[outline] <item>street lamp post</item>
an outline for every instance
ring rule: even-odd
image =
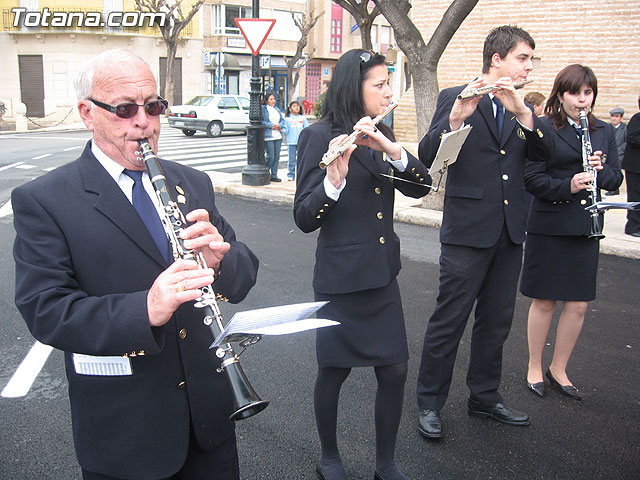
[[[264,127],[261,122],[262,120],[260,101],[261,92],[260,88],[261,80],[259,76],[259,55],[252,55],[252,76],[250,82],[250,125],[247,129],[247,154],[248,164],[243,168],[242,175],[242,184],[256,186],[270,184],[270,170],[265,166],[264,155]],[[259,0],[253,0],[252,5],[252,18],[259,18]]]

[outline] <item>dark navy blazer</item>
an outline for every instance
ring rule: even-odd
[[[380,152],[374,152],[365,147],[358,147],[350,157],[346,185],[337,202],[326,195],[323,183],[326,173],[318,165],[331,139],[345,132],[332,128],[325,122],[319,122],[301,131],[298,145],[298,164],[297,187],[294,205],[294,220],[301,231],[308,232],[321,228],[318,238],[313,284],[315,292],[327,294],[347,293],[383,287],[396,277],[400,269],[400,248],[399,239],[393,229],[393,215],[395,188],[408,196],[416,198],[426,195],[430,190],[423,185],[431,185],[431,180],[424,165],[408,153],[408,166],[404,172],[395,171]],[[385,177],[380,174],[386,174],[419,183],[418,185]]]
[[[556,137],[554,154],[545,162],[526,162],[525,181],[527,190],[534,195],[527,224],[527,231],[531,233],[551,235],[589,235],[591,227],[590,213],[584,209],[590,204],[589,194],[586,189],[572,195],[570,188],[571,180],[575,174],[583,171],[582,152],[582,144],[574,128],[568,124],[559,130],[555,130],[552,119],[547,117],[543,120],[553,132]],[[616,190],[621,184],[623,178],[618,155],[614,129],[610,124],[597,120],[595,130],[589,134],[593,151],[601,151],[606,157],[603,170],[597,172],[597,186],[608,191]],[[601,195],[598,190],[598,201]]]
[[[80,465],[88,470],[120,478],[166,478],[179,470],[185,462],[191,427],[201,447],[208,450],[230,437],[235,426],[227,418],[232,409],[230,390],[224,375],[215,372],[219,364],[209,347],[213,335],[204,324],[202,311],[187,303],[180,307],[169,322],[161,327],[150,327],[147,312],[147,293],[155,279],[167,266],[140,218],[120,188],[92,154],[89,143],[79,159],[13,190],[12,201],[15,217],[16,303],[35,339],[65,351],[75,446]],[[234,231],[216,209],[212,185],[206,174],[171,162],[162,162],[170,188],[181,187],[187,202],[180,205],[184,214],[199,207],[208,210],[212,222],[231,246],[221,264],[220,274],[214,283],[214,289],[234,302],[242,300],[254,284],[257,276],[258,260],[246,246],[236,240]],[[75,372],[71,352],[102,356],[129,356],[133,371],[131,376],[98,376],[80,375]]]
[[[524,242],[526,214],[523,179],[525,157],[540,161],[547,159],[553,149],[553,138],[547,127],[534,115],[534,127],[532,131],[522,128],[510,112],[506,110],[502,134],[499,139],[491,99],[486,94],[479,102],[476,110],[464,123],[473,127],[462,148],[456,162],[448,168],[440,239],[442,243],[483,248],[490,247],[497,242],[505,224],[512,242],[518,244]],[[457,96],[465,86],[458,86],[441,91],[429,131],[419,144],[419,157],[427,166],[431,166],[436,154],[442,134],[450,131],[449,116]]]

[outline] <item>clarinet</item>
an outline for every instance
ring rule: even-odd
[[[597,170],[589,162],[589,158],[592,154],[592,147],[590,139],[588,117],[585,109],[580,109],[579,118],[582,134],[581,138],[582,142],[582,149],[583,171],[592,175],[594,180],[588,186],[590,206],[597,205]],[[593,239],[601,239],[605,237],[602,232],[602,227],[600,221],[600,210],[596,208],[590,209],[590,234],[588,238]]]
[[[163,169],[147,140],[139,140],[141,151],[135,153],[140,155],[139,160],[143,161],[152,183],[157,196],[163,208],[162,223],[171,245],[174,259],[182,259],[196,261],[201,268],[206,268],[206,263],[203,255],[185,247],[180,234],[186,224],[185,218],[169,191]],[[239,354],[235,353],[231,345],[227,343],[216,349],[215,355],[221,359],[221,366],[217,369],[218,373],[225,372],[232,391],[234,407],[234,412],[230,415],[229,420],[239,420],[248,418],[260,412],[268,406],[269,402],[260,399],[250,384],[238,360]],[[197,308],[202,309],[204,314],[203,323],[208,326],[215,338],[222,333],[224,327],[223,318],[216,300],[216,296],[211,285],[200,287],[201,295],[193,305]]]

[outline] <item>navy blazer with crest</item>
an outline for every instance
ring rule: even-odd
[[[488,94],[480,100],[474,113],[463,122],[473,127],[460,151],[457,161],[448,167],[440,241],[443,243],[481,248],[493,246],[498,240],[505,224],[512,242],[518,244],[524,242],[526,214],[523,179],[525,158],[542,161],[549,157],[553,147],[553,139],[547,127],[534,115],[534,128],[530,131],[520,126],[512,113],[505,111],[502,135],[498,137],[492,102]],[[436,155],[442,134],[451,131],[449,116],[458,94],[463,90],[463,85],[442,90],[438,97],[436,108],[429,131],[421,141],[419,147],[419,157],[427,166],[431,166]]]
[[[213,340],[210,330],[203,323],[203,313],[190,303],[181,305],[166,325],[150,327],[147,311],[147,293],[155,279],[167,266],[141,219],[118,185],[92,154],[89,142],[79,159],[13,190],[12,197],[16,235],[14,254],[16,265],[16,304],[35,338],[64,351],[69,388],[75,447],[80,466],[90,471],[120,478],[166,478],[177,472],[185,462],[191,428],[200,446],[207,451],[232,436],[234,425],[228,418],[232,410],[231,394],[226,378],[215,371],[219,363],[209,346]],[[184,214],[197,208],[208,209],[211,222],[232,247],[221,262],[220,274],[214,283],[214,289],[234,302],[241,301],[256,282],[258,260],[246,246],[236,240],[234,231],[216,209],[211,181],[205,173],[170,162],[161,161],[175,199],[179,186],[187,201],[179,206]],[[128,356],[134,373],[129,376],[94,376],[76,374],[72,352],[98,356]]]
[[[525,181],[527,190],[534,195],[527,224],[527,231],[534,234],[588,236],[591,229],[590,213],[584,209],[591,204],[588,190],[582,190],[575,194],[571,194],[571,180],[575,174],[583,171],[582,144],[573,126],[569,124],[556,131],[551,118],[545,116],[544,121],[553,132],[556,137],[554,154],[544,162],[526,162]],[[594,131],[590,132],[592,151],[601,151],[606,157],[602,170],[597,173],[597,186],[608,191],[616,190],[621,184],[623,179],[613,126],[597,119]],[[599,189],[596,198],[601,199]]]
[[[319,168],[319,163],[331,140],[344,132],[323,120],[302,130],[298,144],[298,164],[297,187],[294,204],[294,219],[297,226],[306,233],[321,228],[318,238],[313,283],[313,287],[316,292],[327,294],[347,293],[383,287],[389,284],[397,275],[400,269],[400,241],[393,229],[394,197],[396,188],[407,196],[418,198],[426,195],[430,190],[422,185],[431,185],[431,179],[424,165],[408,152],[408,165],[404,172],[399,172],[383,159],[382,153],[360,146],[351,154],[345,188],[336,202],[326,195],[323,182],[327,172]],[[414,183],[391,179],[380,174],[402,178]]]

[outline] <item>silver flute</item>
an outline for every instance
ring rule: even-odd
[[[339,143],[331,147],[323,156],[319,166],[323,170],[341,155],[348,150],[350,146],[354,144],[358,137],[362,132],[359,130],[354,130],[352,133]],[[389,105],[382,113],[373,119],[374,125],[376,125],[384,118],[392,112],[399,104],[395,103]]]
[[[499,90],[504,87],[493,85],[488,85],[486,86],[463,90],[457,97],[458,100],[473,98],[484,95],[489,93],[493,93]],[[522,81],[512,83],[515,89],[521,89],[526,85],[533,82],[535,79],[527,79]]]
[[[158,198],[162,206],[162,223],[170,242],[175,260],[182,259],[196,261],[200,268],[206,268],[206,263],[203,255],[185,247],[180,235],[186,224],[185,218],[172,196],[167,184],[164,172],[151,146],[147,140],[139,140],[141,152],[136,152],[144,163]],[[232,420],[241,420],[256,414],[266,408],[269,402],[260,399],[250,384],[238,360],[239,354],[235,353],[231,345],[227,343],[217,348],[215,355],[221,359],[221,366],[217,372],[225,372],[233,394],[234,412],[228,417]],[[203,310],[203,323],[208,326],[215,338],[222,333],[224,327],[223,318],[216,300],[216,296],[210,284],[200,288],[201,296],[196,301],[194,306]]]

